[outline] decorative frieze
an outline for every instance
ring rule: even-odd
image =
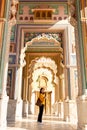
[[[20,2],[19,6],[18,17],[18,22],[24,22],[22,23],[26,22],[24,21],[32,23],[35,22],[39,22],[37,21],[41,22],[45,22],[43,21],[48,22],[52,22],[59,21],[63,19],[63,20],[67,19],[68,15],[68,10],[66,0],[63,4],[60,0],[60,4],[56,2],[57,3],[53,2],[47,3],[47,0],[46,3],[45,3],[41,1],[41,3],[35,2],[34,0],[34,5],[32,2],[28,1],[27,3],[25,2]]]

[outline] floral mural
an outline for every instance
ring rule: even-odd
[[[40,36],[38,35],[42,36],[43,34],[46,35],[44,34],[48,35],[49,38],[50,36],[57,40],[58,41],[62,43],[62,33],[60,32],[56,33],[52,33],[46,32],[48,33],[36,32],[37,33],[33,32],[32,33],[30,32],[25,32],[24,35],[24,44],[29,41],[30,41],[34,38]]]

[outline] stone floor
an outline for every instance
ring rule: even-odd
[[[77,125],[73,124],[66,122],[60,121],[56,118],[50,117],[43,117],[43,123],[41,124],[42,123],[37,123],[36,118],[38,117],[34,116],[29,116],[28,118],[24,118],[20,120],[18,120],[14,123],[8,122],[8,125],[6,129],[5,130],[46,130],[44,129],[49,130],[76,130],[76,126]],[[1,129],[3,130],[5,129]]]

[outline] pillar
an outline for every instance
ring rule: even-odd
[[[87,130],[87,126],[86,128],[87,124],[87,116],[86,112],[87,102],[87,93],[86,78],[86,72],[85,65],[84,50],[83,41],[82,32],[81,19],[81,15],[80,10],[81,12],[80,8],[81,10],[80,5],[80,0],[79,2],[77,1],[76,0],[77,9],[78,23],[78,29],[79,39],[80,43],[79,41],[80,45],[80,56],[81,60],[82,72],[82,80],[83,78],[82,83],[82,94],[79,98],[78,96],[77,103],[78,117],[78,130]]]
[[[68,96],[70,100],[71,98],[71,90],[70,77],[70,68],[67,68],[67,75],[68,79],[67,77],[68,81]]]
[[[70,122],[76,125],[77,125],[77,107],[76,102],[77,101],[73,100],[66,99],[64,102],[64,120],[68,122]]]
[[[3,24],[4,28],[3,26],[3,35],[2,33],[3,40],[0,42],[2,42],[1,45],[0,50],[1,48],[0,55],[0,127],[5,127],[7,124],[6,115],[7,117],[7,109],[8,99],[9,99],[6,93],[6,86],[7,76],[8,62],[8,54],[9,48],[8,50],[9,46],[8,48],[9,44],[8,46],[9,40],[9,36],[6,35],[9,33],[10,29],[8,29],[8,21],[6,20],[8,17],[8,9],[6,14],[5,18],[6,17],[5,21],[3,20],[4,23]],[[7,0],[6,3],[6,7],[4,8],[9,8],[9,1]],[[0,22],[1,24],[1,20],[0,18]]]
[[[16,115],[15,113],[16,118],[14,119],[18,118],[22,118],[22,103],[21,94],[22,80],[22,66],[18,67],[16,71],[17,71],[16,74],[16,78],[15,91],[15,100],[17,100],[16,107]]]
[[[68,79],[67,81],[68,77],[67,73],[67,69],[66,65],[64,69],[65,81],[65,100],[68,96]]]
[[[64,106],[63,101],[59,101],[58,104],[58,116],[60,120],[63,120],[64,116]]]
[[[1,0],[0,3],[0,56],[1,56],[2,43],[3,35],[4,30],[4,26],[6,19],[4,17],[4,12],[5,4],[5,0]],[[0,58],[1,58],[2,57],[0,57]]]
[[[60,92],[61,96],[60,94],[60,100],[62,100],[62,102],[65,98],[65,89],[64,78],[64,74],[62,74],[59,79],[60,79]]]
[[[23,104],[21,96],[22,88],[22,74],[23,68],[26,64],[24,57],[25,59],[25,53],[26,47],[22,48],[24,49],[21,49],[20,59],[20,63],[19,67],[17,71],[16,80],[16,84],[15,89],[16,87],[15,92],[15,98],[17,101],[16,114],[16,118],[22,118],[22,112]],[[25,108],[25,107],[24,106],[24,108]]]
[[[10,41],[10,37],[11,29],[14,24],[16,24],[15,13],[17,13],[13,11],[17,11],[12,8],[10,9],[10,1],[8,0],[6,0],[5,3],[5,11],[6,13],[4,17],[5,17],[4,29],[3,34],[2,46],[0,56],[1,59],[0,64],[0,127],[5,127],[7,124],[7,118],[6,120],[7,116],[7,111],[8,101],[9,99],[6,92],[7,81],[8,65],[9,51]],[[10,10],[10,13],[11,15],[13,17],[9,18],[9,8]],[[12,3],[11,7],[14,6],[15,8],[15,4],[17,3],[13,4]]]
[[[83,40],[82,33],[81,18],[81,12],[80,12],[81,10],[80,5],[81,1],[79,0],[74,1],[76,0],[74,0],[72,4],[71,3],[71,7],[75,8],[74,9],[72,12],[74,13],[72,14],[77,14],[72,16],[70,22],[71,20],[71,23],[75,28],[76,45],[77,59],[77,64],[78,74],[78,78],[79,94],[77,100],[77,110],[78,126],[78,130],[87,130],[87,116],[86,111],[87,103],[86,99],[87,101],[87,94],[86,90],[87,92],[86,79],[85,64],[84,55],[84,51]],[[76,17],[76,18],[74,17],[75,15]],[[76,4],[76,8],[75,6]]]

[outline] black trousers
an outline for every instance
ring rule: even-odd
[[[38,121],[37,119],[38,122],[42,122],[42,118],[44,107],[44,105],[41,105],[39,108]]]

